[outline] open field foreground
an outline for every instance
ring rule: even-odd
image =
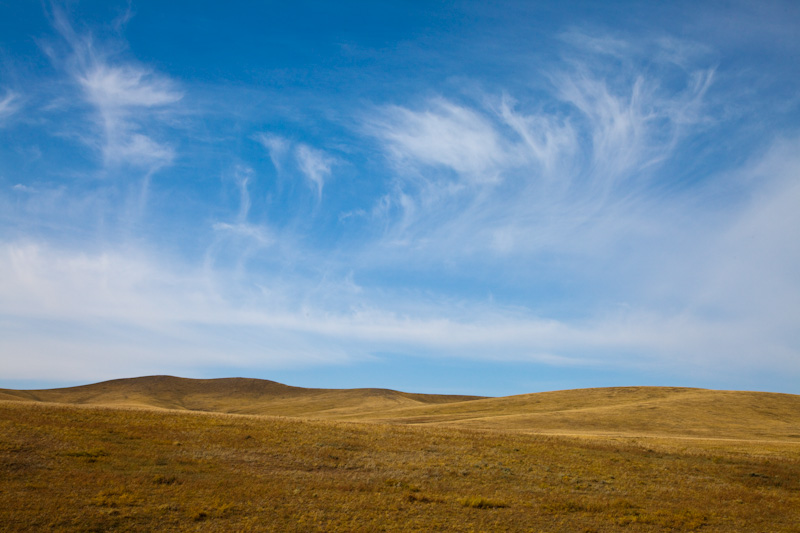
[[[739,420],[731,420],[725,440],[694,435],[630,436],[630,427],[616,426],[618,435],[544,435],[522,430],[518,412],[508,430],[460,427],[428,422],[421,425],[391,423],[208,413],[144,408],[56,404],[31,401],[0,401],[0,530],[36,530],[365,531],[798,531],[800,520],[800,442],[789,428],[799,433],[792,395],[776,395],[790,404],[770,407],[774,421],[752,429],[759,437],[734,436],[740,424],[769,420],[768,414],[745,410]],[[402,408],[441,409],[484,400],[432,403]],[[669,429],[669,423],[655,421],[656,426]],[[633,427],[645,423],[633,417]],[[522,396],[496,400],[519,401]],[[685,413],[688,418],[705,414]]]

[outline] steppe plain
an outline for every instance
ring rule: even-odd
[[[269,381],[239,378],[198,380],[156,375],[64,389],[25,391],[0,389],[0,531],[568,531],[800,531],[800,395],[658,387],[601,388],[540,393],[498,398],[413,394],[381,389],[328,390],[292,387]]]

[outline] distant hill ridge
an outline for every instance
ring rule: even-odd
[[[466,401],[483,398],[479,396],[416,394],[376,388],[354,389],[323,389],[295,387],[264,379],[237,378],[196,379],[160,375],[113,380],[75,387],[40,390],[18,390],[0,389],[0,399],[92,405],[143,407],[250,414],[275,414],[298,415],[319,413],[331,410],[341,414],[345,411],[382,408],[392,408]]]
[[[44,402],[120,407],[181,410],[423,425],[443,425],[477,429],[580,435],[645,436],[782,440],[800,445],[800,396],[789,394],[715,390],[673,387],[613,387],[545,392],[496,398],[408,393],[385,389],[321,389],[294,387],[267,380],[245,378],[191,379],[164,375],[115,380],[83,386],[45,390],[0,390],[0,400]]]

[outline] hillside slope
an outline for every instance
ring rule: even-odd
[[[442,425],[485,430],[585,435],[720,438],[759,440],[780,440],[800,443],[800,395],[663,387],[623,387],[557,391],[496,398],[416,394],[383,389],[309,389],[289,386],[266,380],[235,378],[200,380],[163,376],[117,380],[71,388],[30,391],[0,390],[0,400],[26,401],[201,411],[240,414],[283,416],[414,425]]]
[[[396,423],[419,424],[442,424],[479,429],[525,431],[543,433],[634,436],[679,436],[684,437],[782,440],[787,439],[800,443],[800,396],[787,394],[662,387],[619,387],[547,392],[499,398],[482,399],[467,403],[402,408],[383,413],[373,413],[370,418]]]
[[[244,378],[192,379],[167,376],[148,376],[135,378],[113,380],[89,385],[49,390],[18,390],[0,389],[0,399],[74,404],[156,408],[261,415],[326,417],[356,416],[377,411],[390,411],[397,408],[476,400],[482,397],[415,394],[383,389],[318,389],[294,387],[267,380]]]

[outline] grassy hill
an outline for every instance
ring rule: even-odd
[[[392,410],[398,408],[475,400],[482,397],[406,393],[392,390],[371,388],[361,389],[319,389],[294,387],[267,380],[243,378],[191,379],[168,376],[148,376],[135,378],[113,380],[89,385],[57,389],[27,391],[0,389],[0,399],[72,404],[171,409],[228,413],[333,418]]]
[[[186,410],[225,413],[267,415],[418,425],[443,425],[475,429],[582,435],[720,438],[800,441],[800,395],[662,387],[618,387],[559,391],[495,398],[407,393],[383,389],[311,389],[287,386],[273,381],[239,378],[200,380],[163,376],[115,380],[72,388],[31,391],[0,390],[0,399],[6,399],[75,404]]]
[[[800,396],[770,393],[658,387],[624,387],[558,391],[439,405],[396,409],[389,413],[372,416],[388,421],[421,424],[443,424],[480,429],[511,430],[545,433],[601,435],[725,438],[742,439],[784,439],[800,441]]]
[[[158,375],[62,389],[31,391],[0,390],[0,531],[492,531],[675,532],[796,531],[800,518],[800,396],[681,388],[637,387],[561,391],[496,398],[410,394],[380,389],[327,390],[292,387],[269,381],[246,379],[193,380]]]
[[[650,438],[568,437],[509,431],[480,431],[429,424],[419,426],[208,413],[180,410],[118,408],[21,401],[0,401],[0,531],[434,531],[729,532],[754,531],[793,532],[800,521],[800,444],[787,442],[675,440]]]

